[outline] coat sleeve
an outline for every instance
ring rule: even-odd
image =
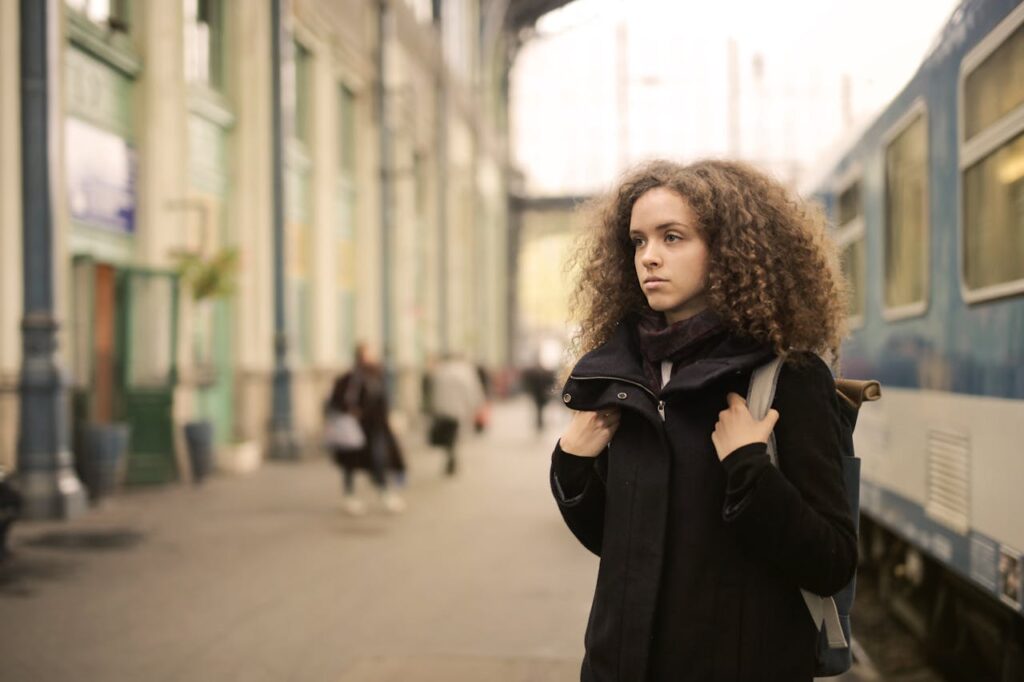
[[[325,404],[325,411],[343,411],[347,408],[344,404],[344,395],[348,380],[350,375],[347,373],[336,378],[333,384],[330,396]]]
[[[598,472],[606,465],[607,450],[596,458],[584,458],[565,453],[557,443],[553,453],[549,478],[552,492],[565,522],[577,539],[594,554],[600,556],[604,526],[605,484]]]
[[[742,542],[754,553],[765,558],[800,587],[820,595],[832,595],[844,587],[854,575],[857,562],[857,545],[854,521],[848,503],[842,475],[839,408],[832,375],[820,359],[812,357],[799,364],[788,363],[783,367],[773,405],[780,415],[775,431],[780,468],[771,465],[765,444],[747,445],[730,454],[723,462],[728,477],[723,519],[736,529]]]

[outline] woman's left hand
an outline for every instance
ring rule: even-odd
[[[739,447],[758,442],[767,443],[771,433],[779,417],[779,413],[775,409],[770,409],[764,419],[759,421],[754,419],[749,410],[746,402],[740,395],[731,392],[727,396],[728,408],[719,413],[719,419],[712,434],[712,441],[720,460],[724,460]]]

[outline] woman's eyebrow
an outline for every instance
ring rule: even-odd
[[[694,229],[689,226],[679,221],[670,221],[658,225],[653,228],[653,231],[664,231],[674,227],[688,229]],[[630,234],[637,233],[641,233],[644,231],[637,228],[630,228]]]

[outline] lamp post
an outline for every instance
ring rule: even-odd
[[[433,0],[433,15],[439,43],[439,66],[437,73],[435,88],[435,127],[437,176],[438,264],[438,313],[440,332],[440,351],[446,355],[450,350],[448,322],[448,224],[448,187],[447,183],[448,169],[448,137],[447,133],[448,119],[448,84],[444,45],[445,36],[443,22],[443,1]]]
[[[282,18],[282,0],[271,0],[271,38],[272,100],[271,104],[272,124],[273,249],[274,307],[274,366],[272,384],[271,442],[270,455],[276,459],[293,459],[298,456],[298,450],[293,431],[291,393],[291,375],[288,363],[288,341],[285,304],[285,272],[284,197],[283,178],[284,166],[283,149],[284,127],[282,118],[282,52],[285,40]]]
[[[382,341],[381,358],[391,383],[390,369],[393,354],[392,339],[392,245],[394,218],[393,212],[394,172],[390,103],[387,90],[388,46],[392,19],[388,0],[378,0],[378,6],[377,83],[376,94],[379,123],[381,253]]]
[[[85,493],[72,467],[68,441],[68,419],[63,379],[57,360],[57,322],[54,312],[54,284],[53,226],[50,181],[50,137],[54,120],[49,98],[55,78],[55,0],[20,0],[20,71],[21,93],[24,311],[22,322],[23,353],[19,385],[20,404],[16,483],[24,498],[25,517],[38,519],[69,518],[80,514],[86,508]]]

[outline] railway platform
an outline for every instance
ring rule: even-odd
[[[127,491],[76,521],[15,525],[12,536],[13,557],[0,565],[0,679],[38,681],[226,681],[335,680],[341,682],[567,682],[578,679],[583,637],[598,560],[580,549],[563,526],[546,489],[546,466],[562,410],[551,410],[548,433],[535,434],[530,405],[524,400],[497,405],[490,431],[465,443],[458,477],[442,476],[443,454],[420,445],[408,447],[407,511],[394,516],[377,509],[362,517],[347,517],[341,509],[339,476],[327,458],[284,464],[270,463],[247,477],[215,476],[200,486]],[[864,665],[841,678],[845,682],[881,680]]]

